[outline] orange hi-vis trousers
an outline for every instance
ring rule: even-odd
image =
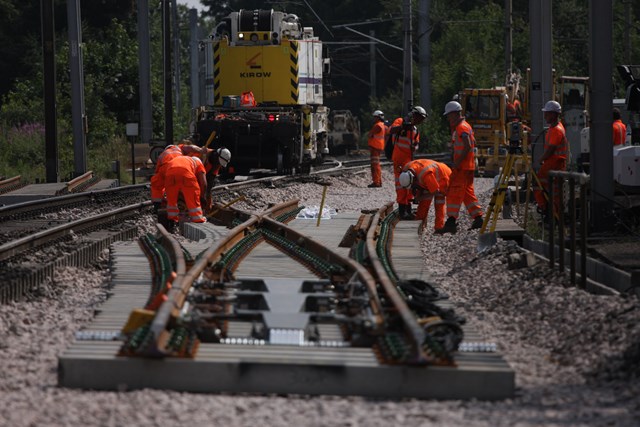
[[[168,219],[177,222],[179,221],[179,211],[178,202],[179,194],[182,193],[187,209],[189,216],[191,222],[200,223],[206,222],[200,202],[200,187],[196,179],[182,176],[177,175],[167,175],[165,179],[165,189],[167,197],[167,215]]]
[[[467,208],[469,215],[473,218],[484,215],[481,206],[475,194],[473,182],[474,180],[474,170],[453,170],[450,180],[450,186],[446,197],[447,205],[447,217],[458,218],[461,207],[463,203]]]
[[[370,153],[371,169],[372,183],[378,185],[382,185],[381,157],[382,150],[377,149],[369,146]]]
[[[396,201],[399,204],[410,204],[413,198],[412,194],[411,189],[406,189],[401,186],[399,181],[399,177],[405,165],[412,160],[410,156],[406,157],[396,157],[393,162],[393,170],[395,179]]]
[[[416,219],[424,221],[427,217],[432,202],[435,198],[435,228],[436,230],[444,227],[445,221],[445,197],[442,193],[430,194],[422,196],[421,195],[416,213]]]
[[[549,172],[553,170],[566,171],[566,158],[551,157],[544,161],[537,174],[544,191],[538,187],[534,191],[534,196],[539,208],[544,211],[548,208],[547,201],[545,197],[544,190],[548,194],[549,186]],[[553,197],[554,212],[557,213],[559,209],[560,199],[562,190],[559,184],[559,180],[555,179],[554,182],[554,199]]]

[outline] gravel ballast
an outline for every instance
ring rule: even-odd
[[[239,425],[286,426],[599,426],[640,426],[640,305],[635,297],[595,296],[569,286],[568,278],[540,263],[528,267],[509,269],[508,257],[524,252],[515,243],[499,240],[497,245],[479,254],[477,250],[477,231],[469,231],[470,220],[463,212],[457,235],[433,235],[433,209],[429,226],[423,235],[421,248],[426,270],[455,303],[457,311],[473,323],[487,341],[493,342],[516,373],[516,397],[498,402],[364,399],[359,397],[247,395],[211,395],[152,390],[99,392],[65,389],[57,387],[57,359],[73,339],[75,333],[90,322],[95,309],[109,297],[108,253],[92,269],[64,268],[35,295],[24,301],[0,306],[0,426],[235,426]],[[368,189],[369,172],[331,178],[325,203],[339,212],[358,212],[362,209],[374,209],[394,199],[393,176],[385,169],[383,187]],[[246,191],[247,202],[237,203],[241,209],[260,210],[282,201],[298,197],[304,206],[320,206],[322,186],[308,183]],[[486,208],[493,179],[476,179],[476,191]],[[146,218],[140,233],[153,229],[151,218]]]

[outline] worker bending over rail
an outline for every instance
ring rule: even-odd
[[[437,230],[443,227],[445,222],[445,197],[449,187],[450,182],[451,170],[446,164],[428,159],[418,159],[407,163],[399,177],[399,183],[403,188],[412,190],[414,201],[418,201],[418,208],[416,214],[416,219],[422,220],[420,231],[425,227],[429,209],[432,201],[435,199],[435,229]]]

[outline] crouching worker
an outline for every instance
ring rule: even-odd
[[[205,213],[210,212],[212,207],[212,200],[211,196],[212,190],[215,185],[221,169],[226,168],[231,158],[231,154],[229,150],[223,147],[214,150],[210,148],[204,160],[206,175],[206,182],[207,184],[204,196],[204,202],[202,206]]]
[[[158,213],[164,199],[165,189],[164,181],[165,179],[165,172],[170,161],[179,156],[200,156],[206,149],[193,145],[182,143],[178,145],[170,145],[165,148],[156,161],[155,172],[150,181],[151,187],[151,198],[155,212]]]
[[[399,177],[399,182],[401,187],[412,191],[414,196],[414,202],[418,202],[418,208],[416,214],[416,219],[422,220],[419,232],[425,227],[429,209],[433,200],[435,199],[435,229],[443,228],[445,221],[445,208],[446,204],[445,197],[448,190],[451,173],[451,169],[446,164],[427,159],[412,160],[404,166],[403,171]]]
[[[174,229],[179,221],[179,215],[178,198],[181,193],[191,222],[200,223],[206,222],[202,207],[207,189],[207,184],[205,167],[201,159],[197,157],[183,156],[178,156],[171,160],[167,166],[164,183],[167,199],[167,217],[170,222],[170,228]]]

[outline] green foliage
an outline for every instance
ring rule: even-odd
[[[35,182],[36,179],[43,179],[45,175],[44,129],[43,125],[26,123],[17,127],[8,126],[4,123],[0,125],[0,145],[2,148],[0,151],[0,176],[8,178],[21,175],[23,180],[29,182]]]

